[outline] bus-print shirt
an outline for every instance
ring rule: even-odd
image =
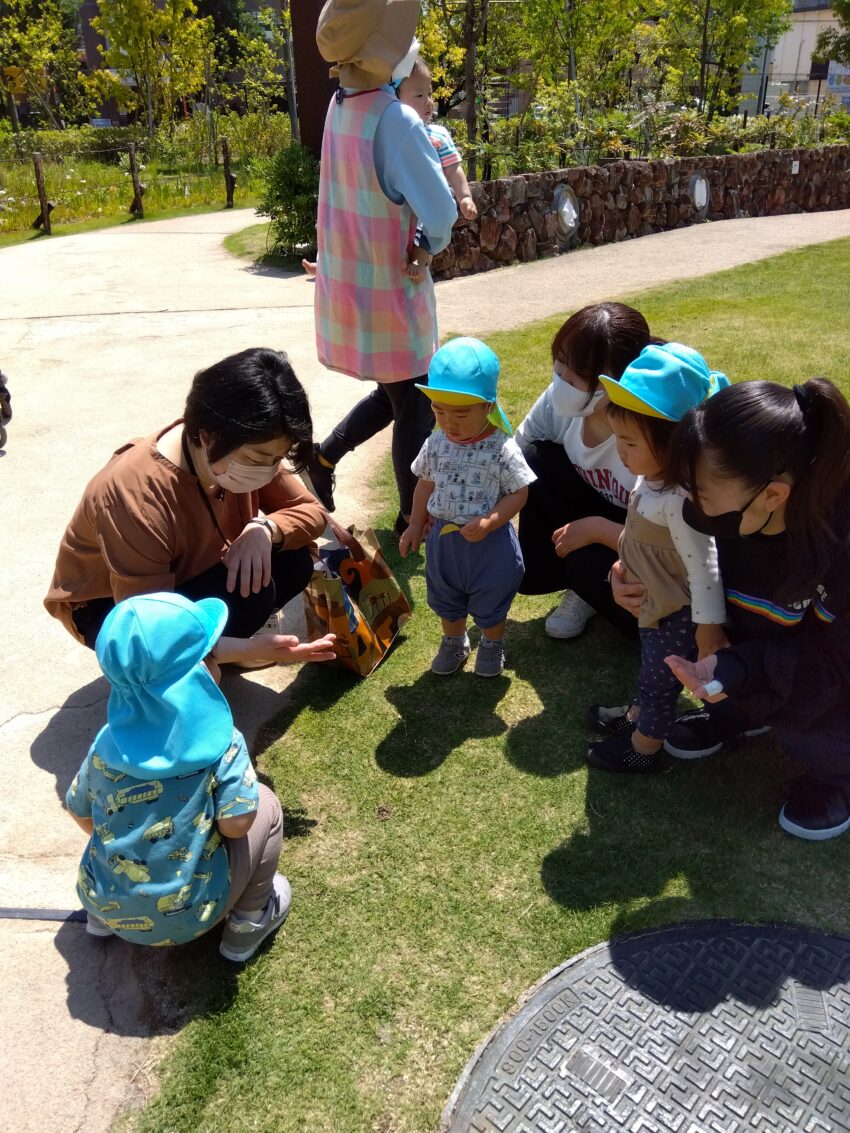
[[[216,763],[180,776],[140,779],[106,765],[93,745],[67,793],[66,804],[75,815],[92,818],[95,827],[79,867],[77,891],[86,910],[104,922],[118,936],[137,943],[152,945],[181,944],[205,933],[224,913],[230,888],[228,855],[215,821],[258,810],[258,783],[241,733],[234,731],[232,743]]]
[[[411,466],[417,478],[435,483],[428,501],[427,510],[435,519],[464,522],[489,514],[501,498],[526,486],[536,479],[513,438],[498,430],[478,442],[457,444],[449,440],[440,429],[436,429],[428,438]]]

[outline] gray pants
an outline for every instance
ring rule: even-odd
[[[223,839],[229,853],[231,884],[225,913],[235,908],[251,910],[264,908],[270,897],[283,841],[283,818],[281,805],[275,794],[263,784],[259,784],[259,803],[256,817],[248,833],[239,839]]]

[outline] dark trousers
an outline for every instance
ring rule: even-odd
[[[538,442],[525,451],[526,460],[539,478],[529,486],[528,500],[519,514],[519,538],[525,564],[525,576],[519,592],[526,594],[546,594],[568,589],[574,591],[627,637],[638,638],[637,618],[614,603],[608,576],[617,554],[599,543],[586,546],[563,558],[557,557],[552,540],[553,532],[567,523],[580,518],[600,516],[621,524],[625,523],[625,510],[607,501],[577,474],[561,443]]]
[[[775,726],[773,734],[780,747],[798,764],[801,773],[805,772],[824,782],[850,787],[850,734],[847,727],[848,707],[846,702],[837,705],[803,730],[798,731],[779,725]],[[733,696],[713,704],[704,704],[704,708],[709,712],[717,740],[730,739],[742,733],[771,723],[770,719],[754,722],[738,705]]]
[[[644,736],[663,740],[676,719],[677,703],[682,686],[663,659],[671,654],[691,660],[696,660],[695,627],[691,620],[691,607],[687,606],[659,620],[657,628],[640,628],[641,652],[637,702],[640,708],[638,727]]]
[[[336,465],[341,458],[388,426],[393,423],[392,448],[392,459],[399,495],[401,513],[406,517],[411,514],[416,479],[411,470],[411,465],[434,426],[434,420],[428,399],[414,384],[427,384],[427,376],[402,381],[378,384],[375,389],[358,403],[319,446],[320,453],[329,463]]]
[[[245,597],[239,593],[238,586],[234,592],[228,593],[226,587],[227,569],[221,562],[175,588],[176,592],[193,601],[213,597],[219,598],[225,602],[229,612],[224,635],[239,638],[248,638],[260,629],[274,610],[278,610],[307,586],[313,571],[312,557],[307,547],[290,551],[282,550],[272,552],[272,575],[269,585]],[[99,631],[106,617],[115,604],[112,598],[99,598],[74,611],[74,621],[87,646],[93,649]]]

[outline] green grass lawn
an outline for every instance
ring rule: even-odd
[[[806,923],[841,932],[850,931],[850,837],[817,846],[783,835],[775,820],[792,770],[768,738],[702,762],[682,763],[658,778],[622,778],[586,771],[583,708],[593,701],[621,702],[631,695],[638,653],[598,619],[574,642],[551,642],[542,632],[551,599],[518,598],[509,625],[509,673],[504,679],[434,678],[426,671],[440,634],[436,619],[425,607],[422,559],[399,561],[386,528],[394,512],[388,475],[378,487],[387,555],[413,599],[417,614],[391,658],[366,682],[318,665],[301,671],[267,732],[257,762],[287,808],[289,837],[282,861],[295,895],[291,917],[273,946],[239,975],[224,975],[213,939],[186,948],[174,958],[175,976],[194,1015],[165,1064],[161,1093],[131,1124],[145,1133],[333,1131],[337,1133],[430,1133],[467,1058],[528,986],[567,957],[616,933],[691,918],[717,917]],[[850,345],[846,331],[850,241],[845,240],[644,294],[636,301],[657,334],[693,345],[736,380],[767,377],[787,382],[822,373],[850,391]],[[549,379],[548,343],[559,319],[489,339],[503,360],[503,401],[515,424]]]
[[[200,205],[191,207],[149,209],[146,204],[144,217],[141,221],[128,215],[127,210],[86,220],[64,223],[53,222],[51,236],[47,236],[43,231],[29,229],[13,232],[0,232],[0,249],[37,240],[48,240],[55,237],[73,235],[123,225],[137,225],[159,220],[224,211],[223,206]],[[240,208],[253,206],[257,202],[253,199],[238,203]]]
[[[270,222],[266,221],[246,228],[226,236],[223,242],[225,249],[232,254],[240,258],[248,259],[258,266],[276,268],[281,270],[302,272],[301,257],[282,255],[268,250],[270,246]]]

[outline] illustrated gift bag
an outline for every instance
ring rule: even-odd
[[[344,665],[365,678],[374,670],[386,654],[399,631],[412,616],[410,606],[388,566],[373,530],[348,531],[329,518],[329,526],[342,546],[322,548],[311,579],[304,593],[306,619],[309,639],[314,640],[329,632],[336,634],[335,651]]]

